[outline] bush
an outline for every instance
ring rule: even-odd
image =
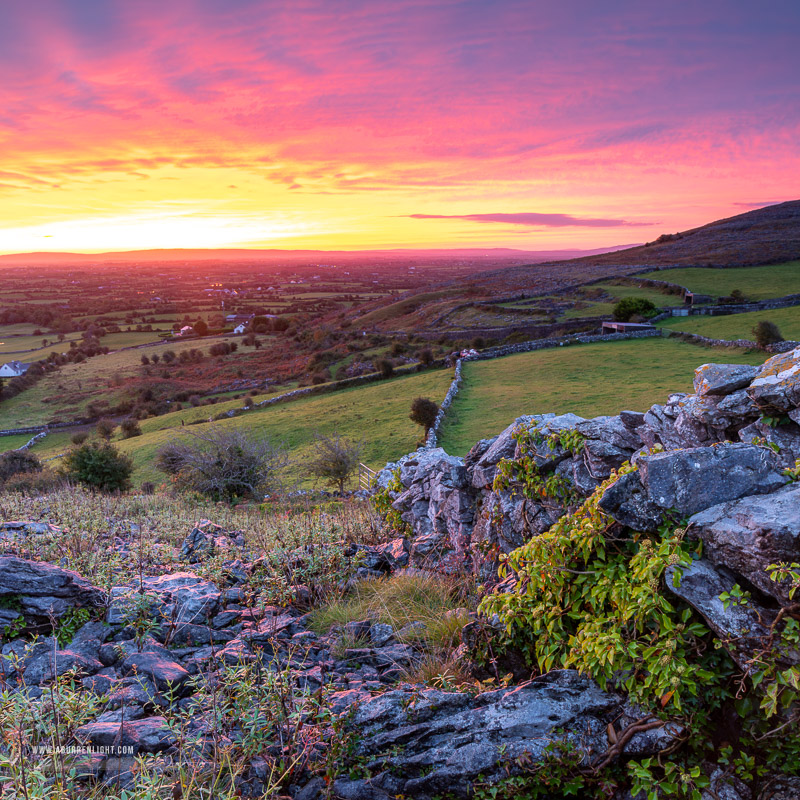
[[[0,485],[13,476],[18,474],[38,472],[43,468],[37,456],[25,450],[12,450],[0,455]]]
[[[71,440],[72,444],[76,445],[80,445],[84,443],[88,438],[89,434],[85,431],[81,431],[72,435]]]
[[[71,480],[105,492],[122,491],[130,487],[130,477],[133,471],[133,461],[126,455],[121,453],[108,442],[99,443],[94,442],[85,444],[69,452],[63,462],[64,475]]]
[[[752,334],[759,347],[765,347],[769,345],[784,341],[784,337],[782,336],[778,327],[774,322],[767,320],[762,320],[755,325],[752,329]]]
[[[434,356],[430,348],[425,348],[418,353],[418,358],[421,364],[425,366],[430,366],[434,360]]]
[[[308,468],[311,475],[329,485],[338,486],[339,492],[343,495],[346,482],[358,468],[363,447],[362,443],[352,441],[335,433],[330,437],[319,434],[315,435],[315,453],[308,463]]]
[[[615,320],[621,322],[626,322],[630,321],[632,317],[637,315],[645,319],[649,318],[656,315],[657,309],[653,302],[645,298],[628,297],[620,300],[613,308],[613,315]]]
[[[117,426],[113,420],[108,418],[102,418],[97,423],[95,428],[98,435],[105,440],[109,440]]]
[[[439,405],[431,399],[422,397],[417,397],[412,402],[409,417],[412,421],[424,428],[426,435],[433,426],[439,411]]]
[[[131,417],[124,419],[120,426],[122,437],[125,439],[131,438],[142,435],[142,432],[137,420]]]
[[[387,359],[380,359],[376,365],[377,369],[380,373],[383,378],[387,378],[391,377],[394,373],[394,367],[391,361]]]
[[[179,486],[210,496],[215,500],[232,501],[241,498],[261,499],[265,493],[271,493],[281,488],[283,471],[288,464],[286,449],[263,438],[257,438],[239,430],[230,430],[213,427],[207,434],[191,434],[192,439],[174,442],[164,446],[157,452],[156,463],[159,469],[173,476]]]
[[[3,490],[9,492],[16,492],[24,494],[47,494],[62,488],[64,477],[48,467],[44,467],[37,471],[20,472],[8,478],[3,485]]]

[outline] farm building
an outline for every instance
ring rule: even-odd
[[[1,365],[0,368],[0,377],[18,377],[26,373],[31,364],[27,363],[24,363],[17,360],[14,360]]]

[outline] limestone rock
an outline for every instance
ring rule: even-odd
[[[699,395],[728,395],[749,385],[756,376],[758,368],[753,366],[732,364],[718,364],[710,363],[701,366],[695,370],[694,383],[695,392]]]
[[[749,396],[760,409],[768,413],[785,413],[800,407],[800,347],[789,352],[773,356],[764,363],[747,389]]]
[[[607,513],[619,522],[637,530],[654,531],[664,512],[673,511],[682,516],[690,515],[720,503],[738,499],[751,494],[765,494],[784,486],[788,479],[783,475],[780,460],[772,451],[756,446],[737,443],[726,443],[716,446],[666,452],[639,458],[639,473],[630,473],[618,481],[604,493],[599,505]]]
[[[56,620],[69,610],[77,607],[102,608],[108,600],[106,594],[76,573],[44,562],[32,561],[10,556],[0,557],[0,598],[10,599],[19,606],[19,611],[25,618],[27,625],[40,628],[48,626],[51,614]]]
[[[445,793],[462,798],[468,796],[477,777],[490,782],[504,775],[506,767],[514,771],[514,760],[524,754],[534,761],[544,757],[547,745],[566,738],[587,761],[606,752],[608,747],[607,724],[631,711],[618,696],[602,691],[595,683],[571,670],[556,671],[513,689],[492,691],[477,696],[426,689],[414,694],[396,690],[368,699],[360,698],[351,723],[359,730],[361,755],[370,760],[368,767],[379,773],[366,784],[385,793],[374,797],[401,795],[423,799]],[[627,756],[645,755],[665,746],[679,731],[669,726],[652,732],[653,736],[634,735],[625,750]],[[356,794],[357,786],[348,786],[353,796],[368,796]]]
[[[787,606],[790,602],[786,587],[770,580],[766,567],[779,561],[800,562],[800,483],[794,483],[767,495],[748,496],[738,500],[713,506],[692,516],[689,521],[689,535],[702,540],[704,556],[715,565],[727,567],[747,580],[766,594],[771,595]]]

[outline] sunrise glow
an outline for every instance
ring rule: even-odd
[[[8,0],[0,12],[0,252],[39,250],[93,251],[151,247],[307,247],[324,248],[505,246],[526,248],[595,247],[632,243],[796,196],[800,170],[800,49],[796,47],[800,19],[792,3],[711,2],[702,4],[494,2],[282,3],[259,0],[43,0],[37,3]]]

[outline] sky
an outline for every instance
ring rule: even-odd
[[[800,198],[800,8],[796,0],[671,0],[390,0],[1,0],[0,13],[0,253],[49,250],[90,252],[163,247],[257,247],[351,249],[414,247],[596,248],[644,241],[771,203]]]

